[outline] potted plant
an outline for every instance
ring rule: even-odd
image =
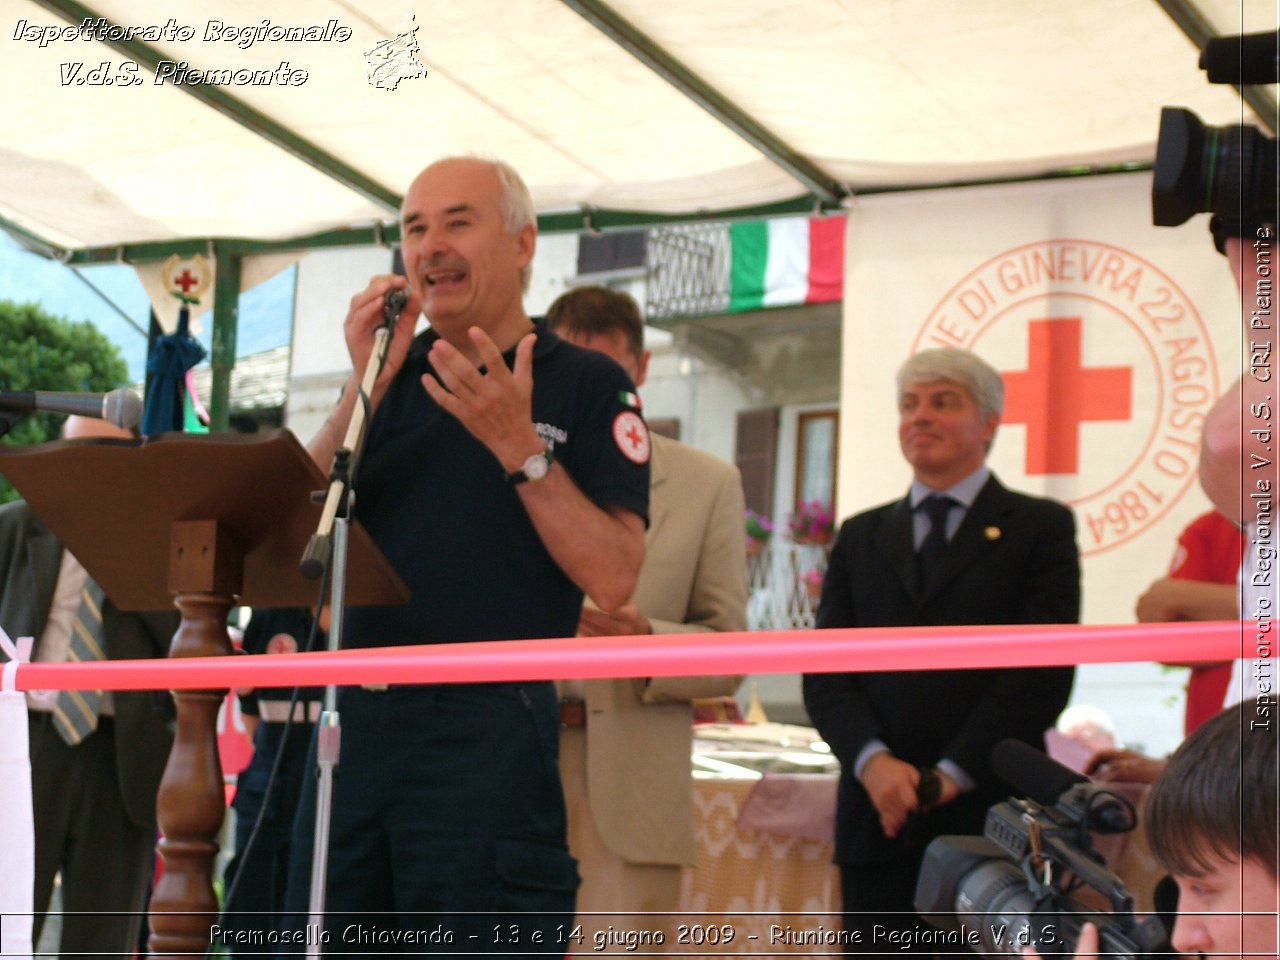
[[[830,543],[834,534],[835,516],[829,504],[815,500],[798,504],[796,511],[789,516],[788,528],[792,541],[798,544],[810,544],[825,545]]]
[[[824,575],[824,570],[820,567],[814,567],[799,575],[800,584],[809,598],[816,600],[820,599]]]
[[[773,523],[769,518],[748,508],[745,515],[746,548],[748,556],[755,556],[760,554],[773,535],[774,529]]]

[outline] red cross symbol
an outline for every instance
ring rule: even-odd
[[[615,442],[624,455],[633,462],[640,464],[648,462],[650,451],[650,443],[647,429],[638,414],[630,410],[623,410],[614,420],[612,431]]]
[[[175,278],[174,283],[181,288],[184,295],[189,293],[192,288],[198,285],[199,281],[196,277],[192,276],[188,269],[184,269],[179,277]]]
[[[1027,426],[1026,471],[1027,475],[1078,473],[1080,425],[1085,422],[1129,420],[1132,416],[1132,366],[1082,367],[1081,342],[1082,319],[1076,316],[1032,321],[1029,325],[1028,368],[1024,371],[1002,372],[1006,391],[1005,423],[1021,423]]]

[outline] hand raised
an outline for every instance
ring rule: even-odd
[[[530,332],[517,344],[514,369],[509,369],[498,347],[485,331],[473,326],[467,332],[480,362],[479,366],[443,338],[433,344],[429,356],[435,375],[427,374],[422,379],[424,388],[436,403],[459,420],[468,431],[496,456],[506,472],[518,470],[526,459],[544,447],[534,427],[531,414],[532,378],[532,355],[537,336]]]

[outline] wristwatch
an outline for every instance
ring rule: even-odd
[[[542,451],[532,455],[524,461],[520,469],[505,475],[506,481],[514,487],[527,481],[537,481],[542,479],[548,474],[553,460],[551,449],[545,446]]]

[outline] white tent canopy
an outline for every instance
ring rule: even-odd
[[[1152,162],[1160,106],[1186,105],[1212,124],[1259,123],[1232,88],[1210,85],[1197,66],[1197,49],[1157,0],[1083,0],[1053,4],[1020,0],[780,0],[771,4],[740,0],[619,0],[609,9],[592,0],[489,0],[421,5],[401,0],[200,0],[89,0],[0,0],[6,15],[0,71],[6,134],[0,153],[0,216],[14,233],[67,250],[205,237],[281,239],[395,219],[395,204],[411,177],[431,159],[460,151],[493,154],[509,160],[527,177],[540,212],[590,207],[666,214],[752,207],[809,196],[826,200],[872,188],[1034,175],[1076,166]],[[207,89],[158,78],[130,52],[93,38],[23,39],[79,20],[81,14],[123,26],[190,27],[193,39],[161,38],[149,44],[156,55],[192,70],[272,71],[270,84],[216,84],[211,92],[237,101],[214,106],[199,97]],[[426,75],[383,91],[369,83],[364,53],[392,36],[411,13]],[[1213,34],[1277,29],[1276,0],[1194,0]],[[251,28],[337,25],[351,37],[301,41],[261,39],[246,46],[212,38],[220,24]],[[639,59],[617,36],[633,30],[644,56],[663,60],[695,85],[692,95]],[[103,62],[112,84],[81,83]],[[282,83],[283,71],[306,71],[305,82]],[[595,24],[614,18],[626,21],[610,35]],[[296,137],[315,151],[311,162],[298,157]],[[257,112],[247,121],[227,114],[246,107]]]

